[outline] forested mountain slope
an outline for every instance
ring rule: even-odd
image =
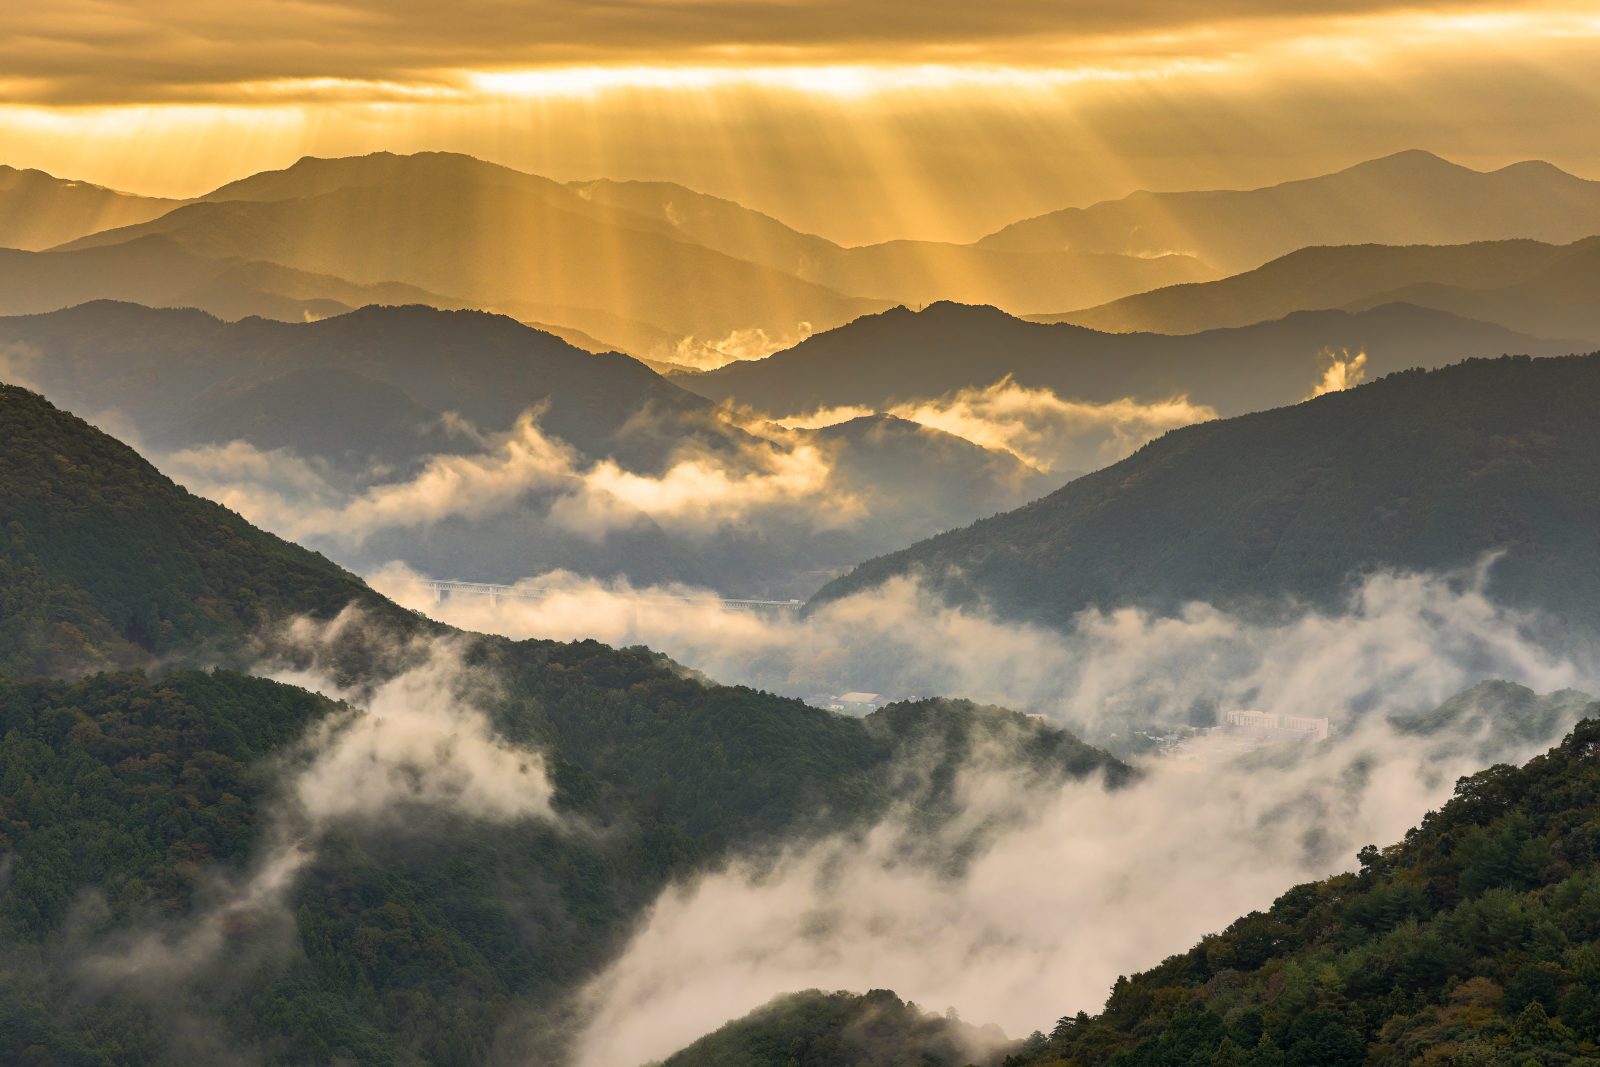
[[[1600,905],[1600,719],[1582,721],[1560,746],[1520,768],[1500,765],[1459,781],[1454,798],[1391,847],[1362,849],[1360,871],[1289,889],[1265,912],[1254,912],[1150,971],[1118,980],[1101,1014],[1063,1017],[1047,1040],[1007,1063],[1037,1067],[1212,1067],[1218,1063],[1248,1067],[1481,1064],[1486,1067],[1591,1064],[1600,1058]]]
[[[480,1063],[502,1039],[551,1054],[570,995],[625,939],[635,917],[669,883],[740,849],[877,819],[894,803],[913,803],[931,819],[948,808],[936,775],[924,784],[888,773],[908,752],[930,767],[1000,745],[1023,773],[1051,778],[1104,772],[1115,783],[1129,771],[1107,755],[1025,716],[955,701],[898,704],[857,720],[746,689],[704,683],[649,650],[491,638],[450,631],[395,607],[325,560],[253,529],[227,510],[184,493],[124,446],[22,389],[1,391],[0,597],[6,629],[0,692],[0,837],[7,859],[0,891],[4,1000],[0,1060],[57,1063],[214,1063],[247,1055],[267,1062]],[[308,816],[299,776],[345,734],[354,713],[298,689],[235,673],[190,671],[220,659],[246,667],[259,655],[269,664],[324,670],[354,692],[376,692],[443,663],[457,680],[440,692],[483,713],[497,744],[547,768],[555,818],[487,819],[403,785],[369,817]],[[204,962],[162,964],[159,998],[94,976],[146,938],[187,946],[181,931],[224,930],[230,981]],[[295,833],[305,866],[284,886],[213,916],[227,885],[258,885],[264,849],[281,858],[284,831]],[[390,784],[419,781],[461,741],[400,760]],[[23,678],[108,665],[159,665],[159,674],[111,673],[73,682]],[[361,610],[331,631],[282,628],[292,614],[326,619],[352,603]],[[427,687],[402,691],[402,701],[431,700]],[[345,786],[357,803],[373,782]]]
[[[257,530],[221,506],[191,495],[154,470],[131,449],[25,390],[0,384],[0,671],[17,675],[68,673],[86,668],[145,665],[178,650],[197,659],[238,654],[247,637],[276,618],[295,613],[330,617],[352,602],[387,611],[364,584],[319,555]]]
[[[1600,421],[1592,416],[1600,397],[1600,355],[1540,359],[1520,357],[1470,361],[1435,371],[1410,371],[1294,406],[1174,430],[1122,462],[1077,480],[1032,504],[870,562],[820,591],[818,603],[872,586],[894,575],[915,573],[956,601],[983,601],[1005,614],[1062,623],[1084,607],[1137,604],[1167,611],[1192,600],[1238,605],[1294,598],[1325,605],[1336,602],[1353,578],[1376,568],[1435,570],[1466,567],[1491,552],[1504,552],[1491,574],[1489,592],[1509,604],[1542,611],[1557,623],[1600,626]]]

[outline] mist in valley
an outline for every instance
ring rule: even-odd
[[[1570,4],[1131,4],[899,5],[868,1],[296,5],[22,4],[0,42],[0,690],[0,1062],[39,1067],[419,1067],[1582,1067],[1600,1060],[1600,351],[1600,144],[1591,121],[1600,20]]]
[[[949,693],[1023,709],[1135,757],[1138,779],[1116,790],[1101,782],[1039,782],[978,756],[958,773],[959,818],[930,832],[909,810],[859,831],[732,859],[722,870],[672,887],[657,901],[624,952],[583,989],[575,1064],[648,1062],[790,990],[891,988],[925,1008],[998,1024],[1013,1038],[1051,1028],[1057,1015],[1098,1010],[1113,982],[1269,904],[1289,886],[1352,868],[1362,845],[1392,841],[1452,794],[1457,778],[1494,763],[1519,763],[1560,738],[1600,686],[1594,641],[1547,648],[1535,620],[1498,607],[1482,591],[1491,558],[1477,568],[1451,575],[1377,574],[1354,588],[1342,613],[1284,610],[1276,620],[1249,619],[1199,603],[1165,619],[1133,609],[1087,612],[1065,634],[945,606],[905,580],[822,607],[806,618],[764,616],[680,587],[639,589],[556,574],[528,580],[499,598],[436,594],[399,566],[371,576],[375,586],[400,601],[460,625],[509,634],[647,644],[716,679],[804,695],[829,686],[863,687],[885,701],[922,692]],[[1224,726],[1229,710],[1328,720],[1328,740],[1273,740]],[[1507,706],[1500,689],[1471,687],[1489,678],[1512,680],[1551,697]],[[1428,714],[1465,689],[1446,716]]]

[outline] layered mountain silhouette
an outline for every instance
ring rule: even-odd
[[[471,304],[398,283],[363,285],[266,262],[236,257],[214,258],[191,253],[167,236],[153,234],[124,243],[69,251],[22,251],[0,248],[0,315],[20,315],[53,311],[97,300],[124,301],[154,307],[196,308],[228,320],[254,316],[296,322],[328,317],[373,304],[423,304],[443,308],[463,308]],[[603,351],[606,347],[579,335],[589,350]]]
[[[1397,301],[1432,308],[1546,336],[1600,338],[1600,237],[1555,246],[1526,240],[1443,246],[1396,247],[1373,245],[1304,248],[1243,274],[1208,283],[1168,287],[1077,312],[1038,317],[1039,321],[1065,321],[1104,330],[1188,333],[1247,324],[1305,309],[1364,309]]]
[[[671,183],[596,181],[575,186],[583,197],[668,221],[676,230],[699,243],[846,292],[892,302],[920,304],[951,298],[1015,309],[1036,308],[1060,289],[1140,291],[1154,286],[1156,278],[1202,278],[1214,273],[1184,256],[1127,256],[1115,253],[1038,250],[1013,251],[943,242],[903,240],[846,248],[817,236],[797,233],[776,220],[723,199],[702,194]]]
[[[1063,624],[1084,608],[1137,605],[1165,612],[1195,600],[1243,608],[1290,599],[1336,606],[1352,581],[1378,568],[1438,572],[1469,567],[1492,553],[1503,553],[1490,572],[1488,592],[1503,603],[1544,613],[1556,627],[1600,627],[1600,421],[1591,416],[1600,395],[1599,355],[1475,360],[1429,372],[1410,371],[1298,405],[1175,430],[1126,459],[1024,507],[870,562],[820,591],[816,603],[838,598],[898,575],[914,573],[955,601],[983,603],[1004,614]]]
[[[348,454],[359,463],[379,454],[395,464],[438,450],[447,434],[415,420],[425,412],[436,422],[448,410],[487,433],[506,430],[526,410],[545,401],[544,426],[583,451],[605,454],[623,449],[617,435],[647,405],[671,414],[692,415],[709,409],[704,400],[683,392],[628,356],[589,353],[511,319],[476,311],[440,311],[426,306],[371,307],[313,323],[291,323],[255,318],[230,323],[196,311],[152,309],[132,304],[96,302],[56,313],[0,319],[0,336],[14,346],[13,364],[21,376],[77,411],[123,413],[152,445],[166,448],[238,438],[267,449],[307,442],[312,453],[332,460]],[[346,375],[329,399],[336,407],[305,408],[311,397],[282,384],[285,375],[320,376]],[[411,452],[396,454],[394,439],[370,439],[364,430],[379,421],[413,425]],[[356,380],[372,383],[355,393]]]
[[[257,173],[185,202],[131,196],[30,171],[0,171],[0,245],[30,251],[105,248],[160,234],[193,260],[146,243],[123,257],[9,262],[12,278],[34,273],[4,305],[11,313],[48,310],[99,297],[177,306],[186,302],[220,315],[297,319],[372,302],[412,299],[443,307],[481,307],[544,326],[591,350],[617,348],[662,363],[712,364],[761,355],[883,307],[948,300],[997,306],[1016,314],[1050,314],[1246,269],[1306,245],[1452,243],[1512,237],[1566,242],[1600,232],[1600,186],[1537,162],[1481,174],[1421,152],[1407,152],[1313,179],[1252,191],[1147,193],[1020,222],[972,245],[902,240],[848,249],[725,199],[664,182],[587,181],[562,183],[449,152],[302,160],[283,170]],[[1546,306],[1564,307],[1582,293],[1549,294]],[[1542,335],[1564,332],[1519,321],[1515,328]],[[1466,298],[1440,296],[1431,306],[1455,308]],[[1296,306],[1247,320],[1282,317]],[[273,275],[267,264],[299,274]]]
[[[760,473],[798,449],[811,448],[826,484],[789,507],[693,535],[668,532],[645,516],[611,523],[598,533],[545,520],[549,508],[569,489],[566,476],[506,483],[505,498],[471,516],[448,511],[436,521],[380,528],[342,544],[326,535],[314,544],[362,568],[397,558],[434,575],[509,581],[558,568],[640,582],[680,581],[736,593],[805,596],[844,567],[922,536],[1017,506],[1061,484],[1011,456],[917,424],[882,417],[822,430],[789,430],[744,423],[623,354],[593,354],[503,316],[423,307],[373,307],[307,324],[252,318],[230,324],[198,312],[100,302],[42,315],[0,318],[0,345],[10,374],[65,404],[136,432],[142,443],[164,455],[243,442],[260,454],[260,474],[297,469],[291,459],[310,461],[324,486],[292,489],[288,503],[300,511],[331,490],[350,497],[416,477],[439,457],[484,458],[496,470],[523,454],[505,443],[525,415],[571,455],[555,464],[579,472],[601,462],[614,463],[622,477],[657,478],[683,460],[734,479]],[[222,454],[221,485],[244,469]],[[846,511],[838,517],[813,514],[823,499]]]
[[[407,157],[380,155],[340,160],[305,160],[290,169],[247,178],[149,223],[93,235],[64,247],[79,248],[119,243],[144,234],[161,233],[201,256],[258,258],[363,284],[399,282],[460,298],[525,319],[563,323],[644,355],[671,356],[662,336],[712,343],[741,330],[795,337],[807,321],[836,324],[872,308],[873,304],[677,238],[668,224],[588,202],[559,184],[462,156],[431,154]]]
[[[161,233],[195,255],[261,260],[362,285],[405,284],[461,302],[582,331],[608,345],[658,359],[722,359],[753,350],[761,352],[893,302],[919,302],[950,296],[988,300],[1031,311],[1095,301],[1210,274],[1191,259],[1049,252],[1018,253],[912,241],[852,250],[790,229],[775,220],[730,202],[665,183],[560,183],[463,156],[437,152],[408,156],[380,153],[366,157],[303,160],[289,168],[240,179],[142,224],[105,229],[65,245],[69,249],[97,247]]]
[[[176,206],[178,201],[129,194],[85,182],[58,178],[36,169],[20,169],[0,163],[0,248],[42,250],[98,231],[140,223],[155,218]]]
[[[902,400],[941,396],[955,390],[986,387],[1008,375],[1021,386],[1049,388],[1062,397],[1101,402],[1127,397],[1150,401],[1185,395],[1226,415],[1290,403],[1310,395],[1329,363],[1329,354],[1367,354],[1366,372],[1375,375],[1416,366],[1436,366],[1468,356],[1565,353],[1583,347],[1582,342],[1546,340],[1444,312],[1397,303],[1358,312],[1324,311],[1294,312],[1274,321],[1183,336],[1105,333],[1068,324],[1044,324],[1018,319],[993,308],[940,303],[918,312],[900,308],[863,318],[766,358],[674,379],[689,389],[714,400],[733,400],[780,414],[847,405],[885,407]]]
[[[1250,190],[1143,192],[1084,208],[1070,208],[1013,224],[980,241],[980,247],[1017,251],[1067,250],[1145,255],[1181,254],[1196,257],[1224,274],[1246,270],[1305,246],[1341,244],[1453,244],[1520,237],[1562,243],[1600,234],[1600,182],[1578,178],[1542,161],[1522,162],[1490,172],[1477,172],[1418,149],[1362,163],[1336,173]]]

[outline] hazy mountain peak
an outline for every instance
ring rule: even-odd
[[[553,189],[561,188],[560,184],[545,178],[457,152],[427,151],[407,154],[379,151],[363,155],[333,157],[303,156],[284,169],[260,172],[224,185],[197,199],[205,201],[298,199],[354,186],[427,179],[481,180],[485,179],[523,182]]]
[[[1589,180],[1573,174],[1546,160],[1530,159],[1512,163],[1487,173],[1498,176],[1521,176],[1550,179],[1571,182],[1588,182]]]
[[[34,251],[50,247],[102,229],[142,223],[162,214],[173,205],[174,201],[122,192],[86,181],[58,177],[41,170],[0,164],[0,247]]]
[[[61,177],[37,168],[21,168],[6,164],[0,164],[0,190],[12,190],[26,183],[44,185],[54,185],[64,188],[95,192],[118,196],[130,196],[134,195],[86,181]]]
[[[1412,176],[1446,172],[1473,172],[1468,168],[1425,149],[1411,148],[1357,163],[1325,177],[1334,177],[1338,175],[1382,173],[1403,176]]]
[[[177,308],[153,308],[136,302],[106,298],[86,301],[70,307],[28,316],[17,316],[18,319],[77,321],[92,321],[103,324],[142,324],[155,321],[170,323],[179,321],[204,322],[220,325],[224,322],[212,313],[191,307]]]
[[[820,428],[817,432],[819,436],[829,437],[856,438],[871,434],[903,435],[909,437],[944,438],[963,444],[976,450],[979,446],[948,432],[885,412],[874,412]]]

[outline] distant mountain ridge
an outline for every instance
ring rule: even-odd
[[[1584,347],[1581,342],[1542,339],[1430,309],[1396,303],[1358,312],[1305,310],[1271,321],[1184,336],[1104,333],[1071,324],[1045,324],[1014,318],[997,309],[940,303],[915,312],[903,307],[860,319],[761,360],[738,362],[709,372],[673,378],[687,389],[714,400],[733,400],[781,415],[849,404],[885,408],[897,400],[941,396],[954,390],[987,387],[1007,375],[1022,386],[1049,388],[1064,398],[1108,403],[1126,397],[1152,402],[1183,394],[1228,415],[1291,403],[1310,394],[1329,363],[1328,353],[1366,354],[1365,371],[1372,376],[1416,366],[1436,366],[1468,356],[1490,356],[1508,353],[1563,354]]]
[[[59,178],[41,171],[0,164],[0,249],[42,250],[96,231],[136,224],[155,218],[178,205],[179,201],[129,194],[90,183]]]
[[[343,371],[399,389],[435,416],[452,410],[486,432],[507,430],[521,413],[547,397],[565,396],[544,415],[550,431],[599,456],[619,449],[614,437],[645,405],[691,415],[708,409],[706,401],[680,390],[628,356],[592,354],[506,317],[473,310],[441,311],[427,306],[368,307],[308,324],[254,318],[229,323],[198,312],[99,302],[48,314],[0,318],[0,339],[38,351],[35,362],[18,367],[24,376],[61,401],[85,411],[123,410],[154,444],[196,444],[194,425],[213,404],[243,402],[250,394],[293,370]],[[309,429],[297,407],[264,407],[234,426],[234,433],[268,449],[295,443]],[[365,447],[359,434],[335,422],[325,428],[349,451]],[[437,449],[437,438],[419,437],[416,449]],[[370,415],[385,408],[375,395]]]
[[[1061,484],[1012,456],[927,427],[887,417],[816,431],[750,425],[619,353],[593,354],[503,316],[470,310],[373,306],[307,324],[253,318],[227,323],[199,312],[99,302],[62,311],[0,319],[0,349],[9,373],[66,405],[136,430],[142,443],[164,455],[243,442],[279,469],[307,462],[318,484],[289,491],[289,509],[314,508],[419,476],[429,463],[458,460],[497,470],[522,447],[503,444],[525,414],[537,414],[538,433],[572,450],[566,474],[510,480],[485,514],[397,524],[342,541],[326,533],[312,543],[362,570],[397,559],[432,575],[508,582],[558,569],[645,584],[674,581],[742,596],[804,597],[841,569],[907,541],[1021,504]],[[658,478],[685,459],[722,478],[757,476],[805,448],[812,495],[703,530],[673,531],[642,514],[589,530],[569,528],[548,514],[581,472],[605,461],[623,477]],[[251,490],[251,476],[230,466],[207,491]],[[842,519],[815,513],[840,499],[856,510]]]
[[[99,300],[126,301],[152,307],[194,308],[232,320],[255,316],[293,322],[329,317],[374,304],[424,304],[445,309],[465,308],[471,304],[398,283],[361,285],[328,275],[313,274],[259,260],[239,257],[215,258],[192,253],[164,234],[151,234],[121,244],[98,246],[72,251],[22,251],[0,248],[0,315],[22,315],[49,312]]]
[[[706,345],[742,330],[794,337],[807,320],[835,324],[879,306],[677,238],[666,224],[586,203],[555,183],[460,156],[434,155],[321,161],[238,183],[245,192],[268,181],[289,182],[296,194],[264,199],[199,200],[142,225],[98,233],[63,246],[66,250],[120,243],[148,233],[161,233],[201,256],[261,259],[366,285],[397,282],[453,296],[524,319],[561,323],[654,358],[671,358],[677,340],[691,337]],[[637,320],[648,327],[615,336],[625,320]],[[693,281],[695,300],[683,300],[682,286]]]
[[[981,240],[979,246],[1013,251],[1055,249],[1145,254],[1178,253],[1195,256],[1224,274],[1246,270],[1305,246],[1355,244],[1450,244],[1519,238],[1562,243],[1600,234],[1600,182],[1579,178],[1543,161],[1522,162],[1488,172],[1474,171],[1419,149],[1360,163],[1337,172],[1256,189],[1137,193],[1084,208],[1069,208],[1010,225]]]
[[[1109,298],[1210,274],[1186,259],[1000,251],[926,242],[900,242],[852,250],[791,229],[761,213],[668,183],[556,182],[462,155],[435,152],[301,160],[289,167],[244,178],[180,205],[156,219],[84,235],[59,247],[73,251],[162,233],[197,255],[263,260],[364,285],[401,283],[534,321],[566,326],[652,359],[696,361],[725,348],[729,355],[773,347],[898,301],[920,302],[950,295],[997,300],[1030,311]],[[693,284],[695,299],[682,299],[685,284]]]
[[[1456,245],[1308,247],[1276,259],[1252,271],[1211,282],[1166,287],[1080,311],[1035,317],[1035,321],[1067,322],[1109,331],[1150,331],[1180,334],[1251,324],[1302,309],[1341,309],[1355,311],[1394,302],[1406,302],[1545,336],[1600,338],[1600,236],[1558,246],[1525,239]]]
[[[849,249],[727,200],[667,182],[594,180],[561,183],[457,153],[301,158],[289,167],[248,176],[184,202],[134,197],[29,172],[0,173],[0,247],[75,251],[163,235],[195,259],[181,266],[186,284],[157,284],[137,260],[100,259],[84,278],[51,278],[49,262],[8,310],[48,310],[95,298],[138,298],[175,306],[186,299],[217,314],[293,318],[351,307],[356,292],[403,287],[438,307],[484,307],[562,332],[591,349],[618,348],[660,363],[706,365],[775,352],[814,333],[897,304],[922,305],[944,300],[996,305],[1018,315],[1047,315],[1243,270],[1309,244],[1454,242],[1514,238],[1567,241],[1600,233],[1600,186],[1545,164],[1521,164],[1483,175],[1422,152],[1401,153],[1329,175],[1257,190],[1148,193],[1026,220],[970,245],[904,239]],[[303,272],[291,295],[281,279],[251,286],[236,263],[204,279],[208,259],[270,264]],[[5,239],[7,221],[54,227]],[[1564,332],[1521,322],[1516,328],[1540,335]]]

